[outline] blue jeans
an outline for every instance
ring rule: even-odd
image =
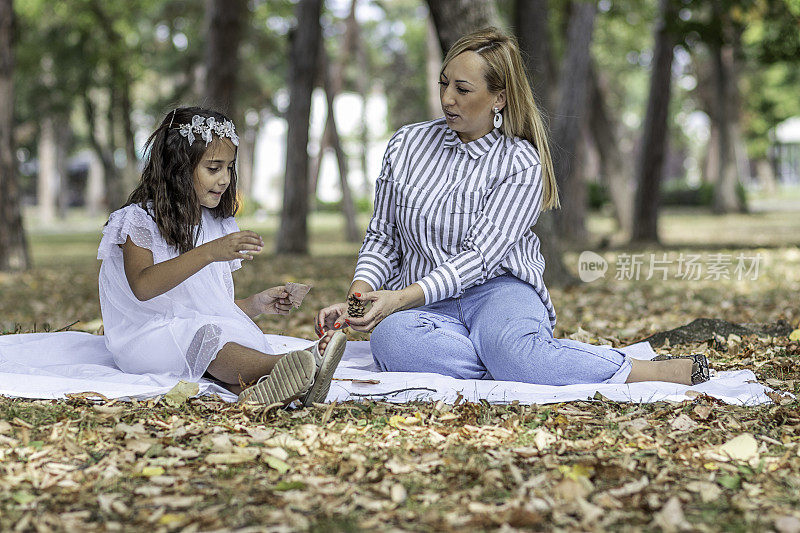
[[[554,339],[546,308],[533,287],[511,275],[506,274],[465,290],[462,296],[443,300],[432,304],[394,313],[383,320],[372,332],[370,343],[375,363],[384,371],[415,372],[432,372],[463,379],[492,379],[551,385],[564,385],[584,383],[624,383],[631,370],[631,362],[621,351],[608,347],[598,346],[567,339]]]

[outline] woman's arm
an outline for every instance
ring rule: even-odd
[[[125,274],[132,291],[138,300],[145,301],[169,291],[212,262],[237,259],[253,259],[251,255],[243,252],[259,252],[263,245],[263,240],[253,231],[242,231],[230,234],[192,249],[170,260],[154,264],[152,252],[133,243],[129,236],[122,246]]]

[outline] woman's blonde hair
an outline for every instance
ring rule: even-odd
[[[460,38],[450,49],[443,62],[441,74],[451,60],[465,51],[475,51],[486,61],[485,78],[489,92],[494,93],[506,89],[506,101],[501,132],[510,137],[519,137],[529,141],[537,148],[542,167],[543,183],[543,193],[542,210],[553,209],[559,207],[558,192],[545,124],[535,102],[522,61],[517,42],[513,37],[506,36],[496,28],[490,27],[475,31]]]

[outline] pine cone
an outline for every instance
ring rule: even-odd
[[[348,310],[347,312],[348,316],[355,318],[362,318],[365,314],[365,304],[357,298],[354,295],[349,296],[347,301],[348,305]]]

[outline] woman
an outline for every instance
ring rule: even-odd
[[[454,44],[445,58],[439,79],[443,119],[401,127],[389,142],[376,186],[375,209],[360,251],[353,282],[347,295],[372,304],[363,318],[349,317],[345,302],[320,310],[316,322],[320,336],[346,325],[362,331],[373,330],[370,342],[375,361],[383,371],[434,372],[459,378],[509,380],[552,385],[583,383],[617,383],[654,380],[690,384],[709,379],[708,363],[702,355],[659,361],[634,360],[612,348],[553,338],[556,314],[543,281],[544,264],[537,235],[531,230],[541,211],[558,207],[558,196],[545,127],[535,104],[515,41],[490,27],[467,35]]]

